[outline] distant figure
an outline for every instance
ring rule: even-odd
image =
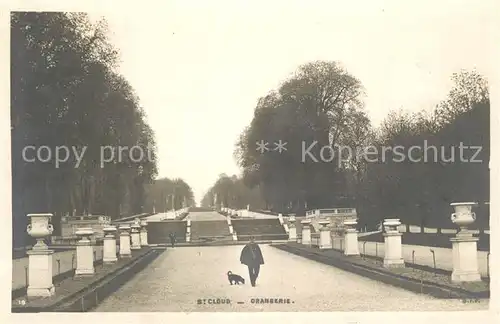
[[[169,235],[171,244],[172,249],[173,248],[175,244],[176,240],[175,234],[174,233],[170,233]]]
[[[259,273],[260,269],[260,265],[264,264],[263,257],[259,246],[255,243],[253,235],[249,243],[244,247],[241,253],[240,260],[241,263],[247,265],[249,272],[250,279],[252,287],[255,287],[256,283]]]

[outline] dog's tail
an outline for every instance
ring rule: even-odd
[[[229,271],[228,270],[227,275],[231,275],[232,273],[233,272]]]

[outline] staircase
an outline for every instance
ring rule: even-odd
[[[168,221],[148,222],[147,228],[148,234],[148,242],[151,244],[170,244],[169,234],[172,233],[175,235],[177,242],[186,242],[186,221],[168,220]]]
[[[288,240],[288,235],[278,219],[276,218],[274,219],[233,219],[232,222],[233,228],[237,235],[239,241],[248,241],[252,235],[257,240]]]
[[[205,221],[191,221],[191,242],[202,241],[209,241],[232,240],[232,236],[229,231],[229,227],[226,220],[209,220]]]

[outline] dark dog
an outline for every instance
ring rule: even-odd
[[[240,276],[236,274],[234,274],[230,271],[229,270],[227,274],[228,278],[228,279],[232,286],[234,282],[234,284],[238,284],[240,283],[245,284],[245,279]]]

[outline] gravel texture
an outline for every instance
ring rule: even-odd
[[[112,295],[103,301],[94,311],[101,312],[159,312],[163,311],[194,312],[206,311],[211,312],[240,311],[252,312],[259,311],[432,311],[483,310],[488,308],[488,299],[468,304],[455,299],[436,299],[426,295],[417,294],[366,278],[264,245],[260,245],[266,264],[261,267],[261,271],[256,287],[251,287],[248,281],[248,269],[239,263],[239,256],[242,246],[196,247],[180,247],[169,249]],[[242,276],[247,279],[246,285],[230,285],[225,274],[229,270]],[[254,303],[263,298],[281,298],[283,303]],[[210,298],[214,301],[219,304],[208,303]]]

